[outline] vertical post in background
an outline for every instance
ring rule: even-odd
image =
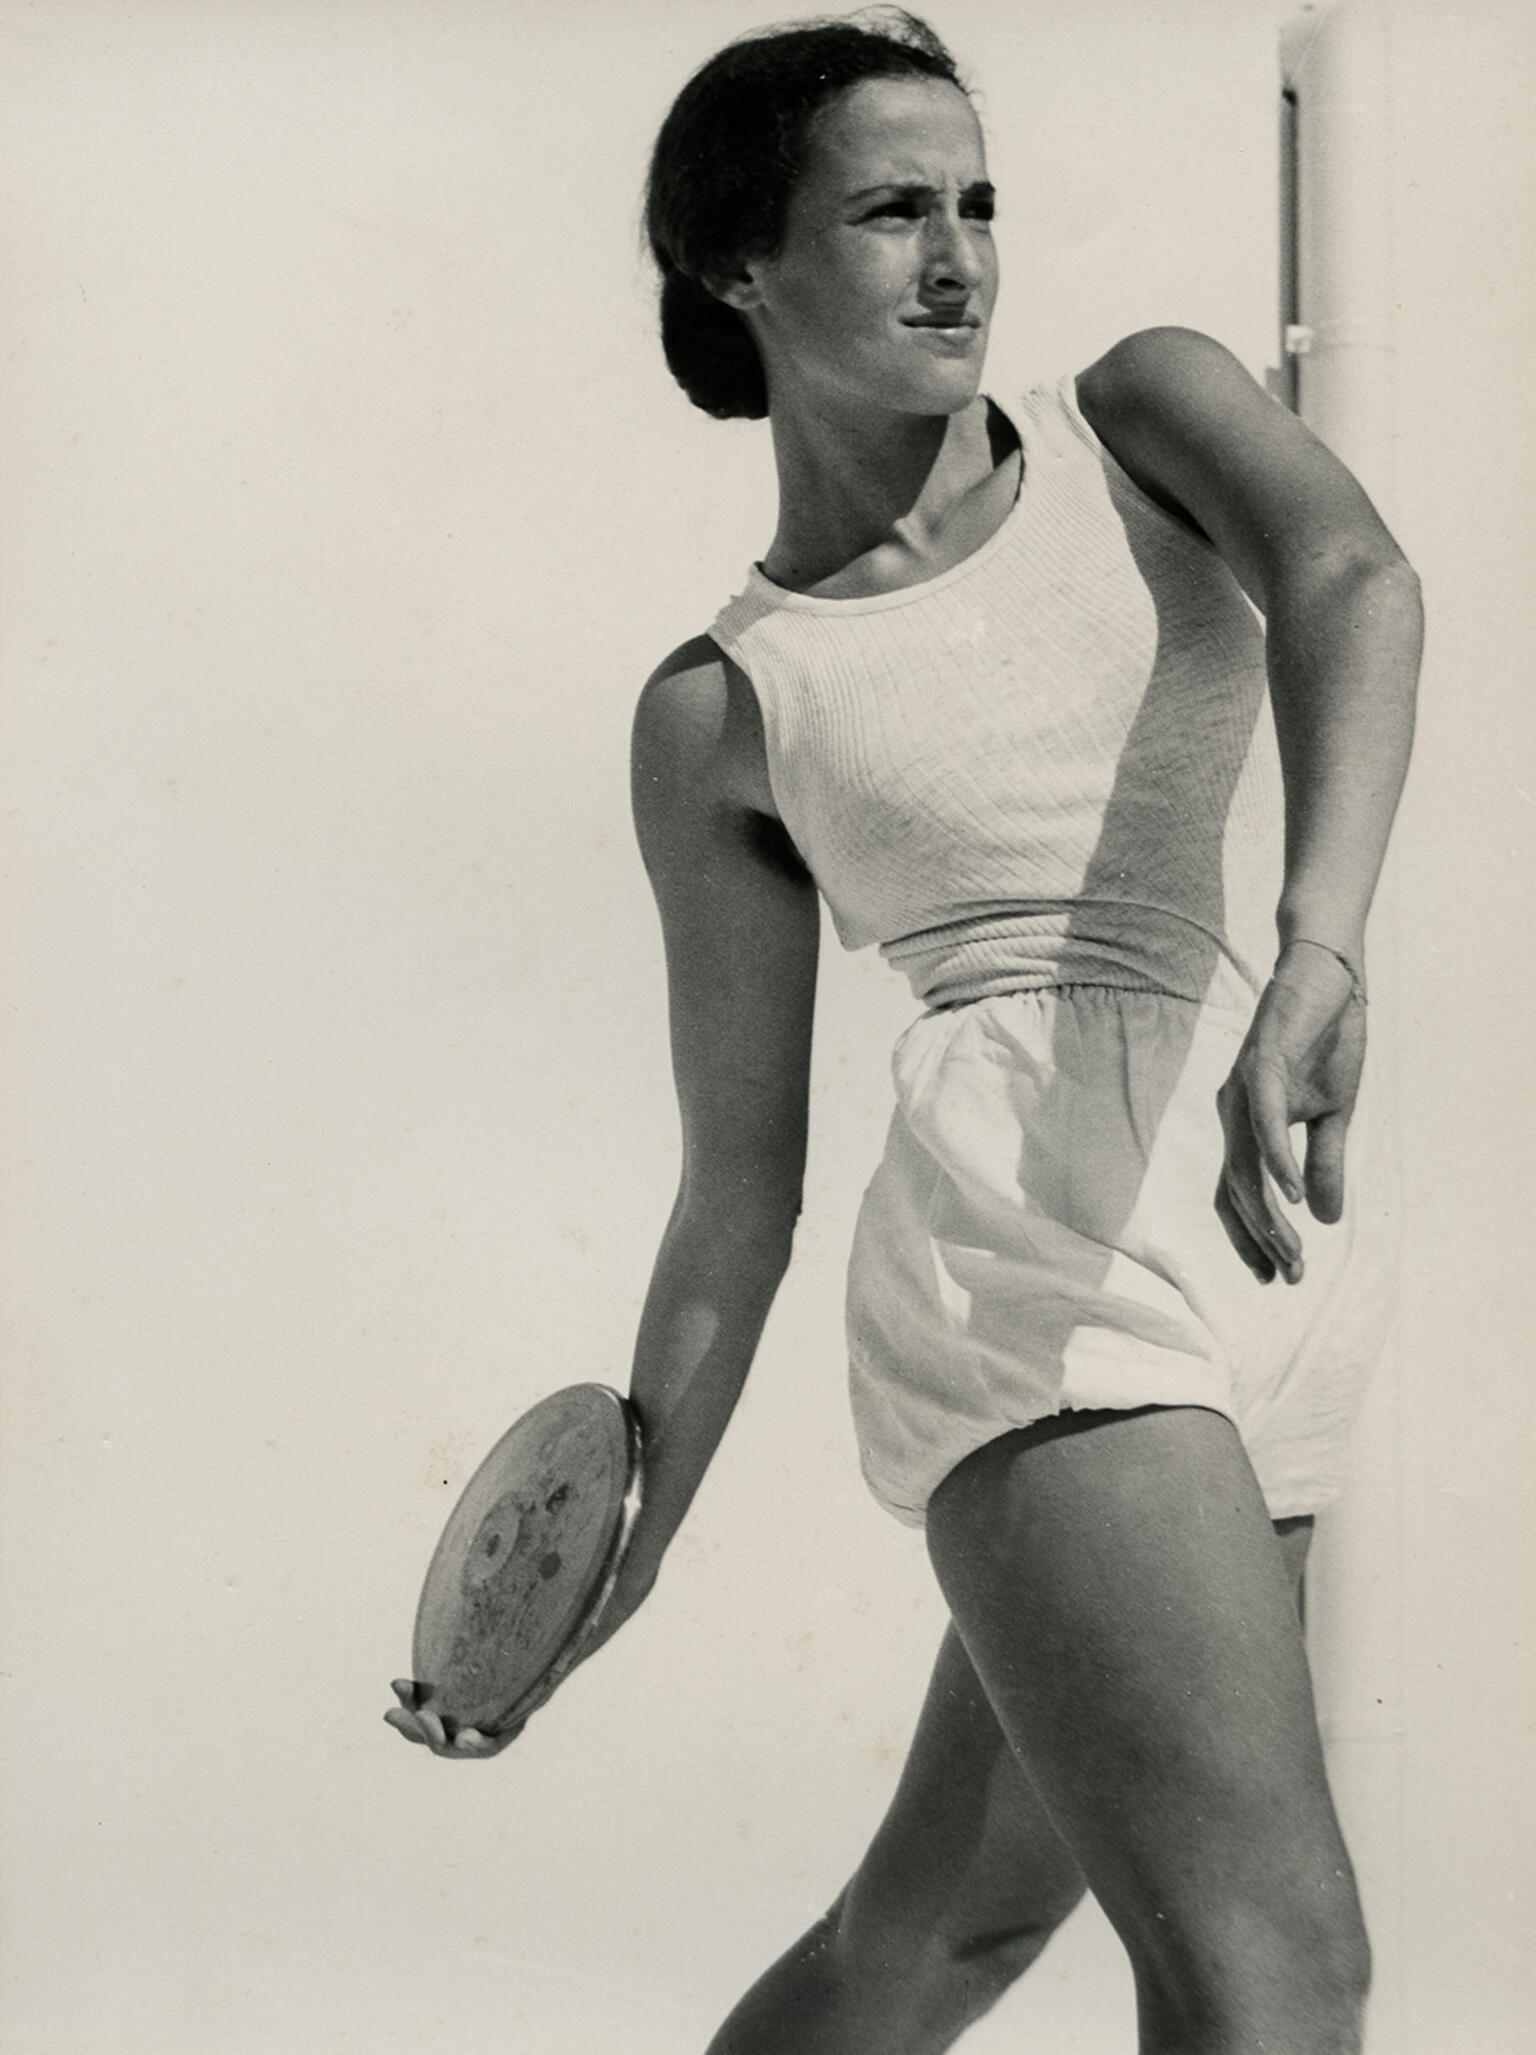
[[[1299,12],[1282,33],[1282,204],[1292,248],[1282,260],[1283,395],[1358,477],[1392,522],[1395,370],[1388,18],[1384,0],[1337,0]],[[1381,1365],[1361,1423],[1348,1493],[1321,1521],[1308,1579],[1308,1633],[1330,1773],[1360,1877],[1377,1960],[1372,2043],[1385,2049],[1401,2046],[1404,1677],[1400,1403],[1395,1362]],[[1371,977],[1374,991],[1389,997],[1395,984],[1390,874],[1371,923]],[[1377,1087],[1391,1090],[1394,1067],[1391,1048],[1381,1046],[1388,1007],[1377,1006],[1372,1019]]]
[[[1270,392],[1294,412],[1299,406],[1299,351],[1307,333],[1301,324],[1298,269],[1299,151],[1297,97],[1283,75],[1279,127],[1279,308],[1281,351],[1279,368],[1267,377]]]

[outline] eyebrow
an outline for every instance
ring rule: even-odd
[[[892,181],[877,184],[849,195],[847,204],[854,205],[872,198],[880,193],[917,200],[934,196],[941,189],[932,185],[919,182]],[[990,181],[978,180],[963,188],[961,198],[967,200],[985,199],[996,200],[996,189]]]

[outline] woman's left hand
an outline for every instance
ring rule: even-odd
[[[1217,1213],[1239,1256],[1263,1283],[1280,1274],[1295,1284],[1304,1273],[1300,1237],[1275,1201],[1271,1180],[1294,1205],[1304,1197],[1313,1216],[1323,1223],[1337,1222],[1343,1210],[1345,1138],[1358,1091],[1366,1044],[1366,1009],[1356,976],[1330,948],[1298,940],[1286,946],[1262,996],[1232,1072],[1217,1098],[1225,1137],[1224,1159],[1215,1199]],[[1297,1165],[1288,1130],[1298,1123],[1308,1128],[1304,1173]]]

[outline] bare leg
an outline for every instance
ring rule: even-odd
[[[1328,1793],[1290,1577],[1235,1431],[1219,1415],[1195,1409],[1160,1409],[1132,1414],[1070,1415],[988,1445],[947,1478],[929,1507],[929,1549],[956,1622],[997,1716],[1130,1954],[1137,1982],[1143,2055],[1357,2055],[1369,1955],[1350,1869]]]
[[[1083,1892],[1082,1878],[1012,1754],[954,1629],[946,1635],[896,1797],[857,1873],[832,1908],[748,1993],[710,2044],[709,2055],[939,2055],[1032,1962]]]
[[[708,2055],[940,2055],[1032,1963],[1083,1893],[1082,1876],[1013,1754],[953,1626],[943,1642],[905,1769],[889,1813],[853,1879],[828,1913],[759,1979],[712,2041]],[[1287,1586],[1298,1590],[1313,1523],[1302,1520],[1276,1523]]]

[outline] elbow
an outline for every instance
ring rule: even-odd
[[[1424,645],[1425,619],[1422,584],[1416,571],[1406,558],[1398,554],[1390,561],[1377,564],[1365,574],[1358,601],[1369,629],[1382,638],[1384,646],[1393,652],[1404,690],[1411,701],[1414,695]]]
[[[1422,585],[1418,573],[1406,557],[1394,549],[1391,555],[1374,560],[1364,573],[1369,593],[1380,596],[1385,602],[1421,620],[1423,613]]]
[[[1360,619],[1367,635],[1378,640],[1384,652],[1391,652],[1397,669],[1411,690],[1422,652],[1424,633],[1424,607],[1422,589],[1418,574],[1406,558],[1395,552],[1390,558],[1379,558],[1356,569],[1341,604]]]
[[[1422,615],[1422,590],[1417,572],[1389,536],[1374,537],[1342,537],[1308,558],[1297,596],[1310,604],[1333,597],[1346,604],[1362,603],[1371,614],[1382,609],[1413,615]]]
[[[797,1227],[803,1212],[803,1192],[799,1180],[778,1187],[765,1187],[739,1203],[739,1229],[745,1242],[765,1265],[781,1276],[791,1261]]]
[[[685,1179],[679,1195],[679,1214],[689,1227],[730,1252],[730,1261],[761,1274],[782,1275],[791,1258],[795,1233],[803,1208],[803,1179],[798,1167],[740,1163],[708,1170],[695,1168]]]
[[[1269,633],[1302,650],[1349,639],[1376,647],[1393,660],[1415,666],[1423,638],[1424,610],[1420,581],[1413,567],[1388,539],[1378,543],[1347,538],[1304,559],[1279,581],[1268,616]]]

